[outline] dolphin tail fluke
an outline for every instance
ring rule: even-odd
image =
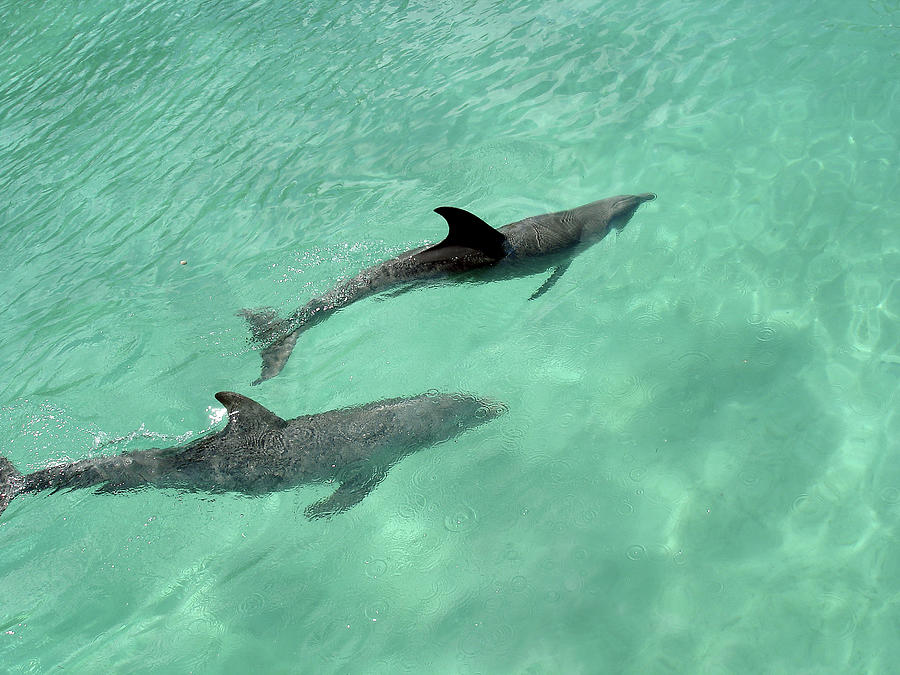
[[[247,322],[254,341],[259,342],[264,342],[267,338],[271,336],[272,329],[279,323],[276,312],[272,307],[263,307],[254,309],[241,309],[236,315],[244,317]]]
[[[283,332],[289,324],[289,320],[279,319],[274,309],[270,307],[264,307],[255,309],[242,309],[236,314],[245,318],[252,334],[252,340],[258,344],[266,346],[260,351],[263,363],[260,377],[250,384],[257,385],[279,374],[287,361],[297,341],[301,329],[299,328],[285,335]],[[273,340],[280,334],[284,336]]]
[[[254,386],[274,377],[281,372],[290,356],[299,336],[300,330],[297,330],[276,341],[261,351],[262,365],[261,376],[250,384]]]
[[[18,472],[9,460],[0,455],[0,515],[5,509],[13,498],[18,494],[21,488],[22,474]]]

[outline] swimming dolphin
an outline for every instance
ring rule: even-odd
[[[640,204],[655,198],[653,193],[622,195],[601,200],[570,210],[534,216],[494,229],[476,216],[462,209],[451,207],[440,207],[434,210],[448,222],[449,235],[437,245],[416,248],[362,271],[299,308],[286,318],[280,320],[271,308],[255,310],[244,309],[238,313],[248,320],[254,342],[262,347],[262,372],[253,385],[276,376],[284,367],[301,333],[343,307],[368,296],[391,289],[401,292],[417,283],[448,277],[461,281],[490,280],[463,274],[490,267],[497,272],[490,278],[509,278],[533,274],[554,267],[552,274],[530,298],[534,299],[544,293],[561,277],[573,256],[588,246],[604,238],[612,229],[621,230],[628,222]]]
[[[384,478],[389,468],[407,454],[450,438],[503,413],[506,408],[498,402],[461,394],[425,394],[407,398],[397,398],[285,420],[251,399],[233,392],[220,392],[214,395],[226,408],[229,417],[225,428],[178,447],[134,451],[57,464],[23,475],[4,457],[0,455],[0,514],[17,495],[47,490],[76,489],[99,485],[97,493],[113,493],[150,487],[175,488],[188,491],[229,492],[258,495],[313,482],[338,482],[338,487],[331,495],[307,507],[304,514],[310,519],[328,517],[356,505]]]

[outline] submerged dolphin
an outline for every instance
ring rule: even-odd
[[[553,273],[530,298],[536,298],[552,286],[564,272],[573,256],[588,246],[604,238],[614,228],[621,231],[641,204],[656,197],[653,193],[612,197],[569,210],[535,216],[494,229],[476,216],[464,210],[452,207],[440,207],[434,210],[448,222],[449,235],[437,245],[416,248],[364,270],[299,308],[286,318],[278,320],[273,309],[251,310],[245,309],[240,312],[248,321],[254,342],[262,347],[262,373],[254,385],[276,376],[284,367],[301,333],[343,307],[373,294],[390,289],[404,290],[412,284],[442,277],[455,277],[461,281],[479,280],[462,274],[485,268],[493,268],[503,279],[532,274],[554,267]]]
[[[220,392],[214,396],[226,407],[229,419],[225,428],[180,447],[134,451],[54,465],[23,475],[4,457],[0,455],[0,514],[15,496],[39,491],[84,488],[99,485],[97,493],[111,493],[148,487],[173,488],[191,491],[228,492],[259,495],[311,482],[335,482],[340,484],[330,496],[311,505],[304,511],[308,518],[328,517],[358,504],[385,476],[390,467],[409,453],[448,439],[503,413],[506,407],[496,402],[460,394],[429,394],[388,400],[284,420],[249,398],[233,392]]]

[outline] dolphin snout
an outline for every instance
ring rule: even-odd
[[[493,419],[503,415],[508,412],[508,407],[504,402],[489,398],[479,398],[476,399],[479,406],[475,413],[476,418],[486,420]]]
[[[645,193],[636,195],[624,195],[618,198],[612,208],[612,215],[609,221],[609,227],[621,231],[629,221],[637,209],[642,203],[653,200],[657,197],[654,193]]]
[[[615,199],[613,210],[621,212],[622,211],[634,210],[642,203],[656,199],[656,193],[642,193],[644,194],[628,195],[623,195]]]

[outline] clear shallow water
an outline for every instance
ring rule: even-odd
[[[469,391],[505,400],[510,413],[449,443],[406,458],[362,504],[330,522],[308,522],[301,511],[327,491],[311,486],[258,499],[155,491],[105,497],[87,491],[17,498],[0,519],[0,671],[262,672],[891,672],[898,659],[900,456],[900,348],[899,11],[894,3],[801,2],[769,9],[749,2],[539,3],[159,3],[0,4],[0,313],[0,425],[3,453],[22,469],[96,453],[174,444],[209,430],[222,413],[211,394],[222,389],[240,390],[285,416],[433,389]],[[235,310],[268,303],[287,311],[359,267],[445,233],[434,206],[461,205],[498,224],[624,192],[658,192],[622,233],[581,254],[551,292],[527,302],[544,277],[416,291],[390,300],[360,302],[304,335],[282,376],[251,389],[260,365]]]

